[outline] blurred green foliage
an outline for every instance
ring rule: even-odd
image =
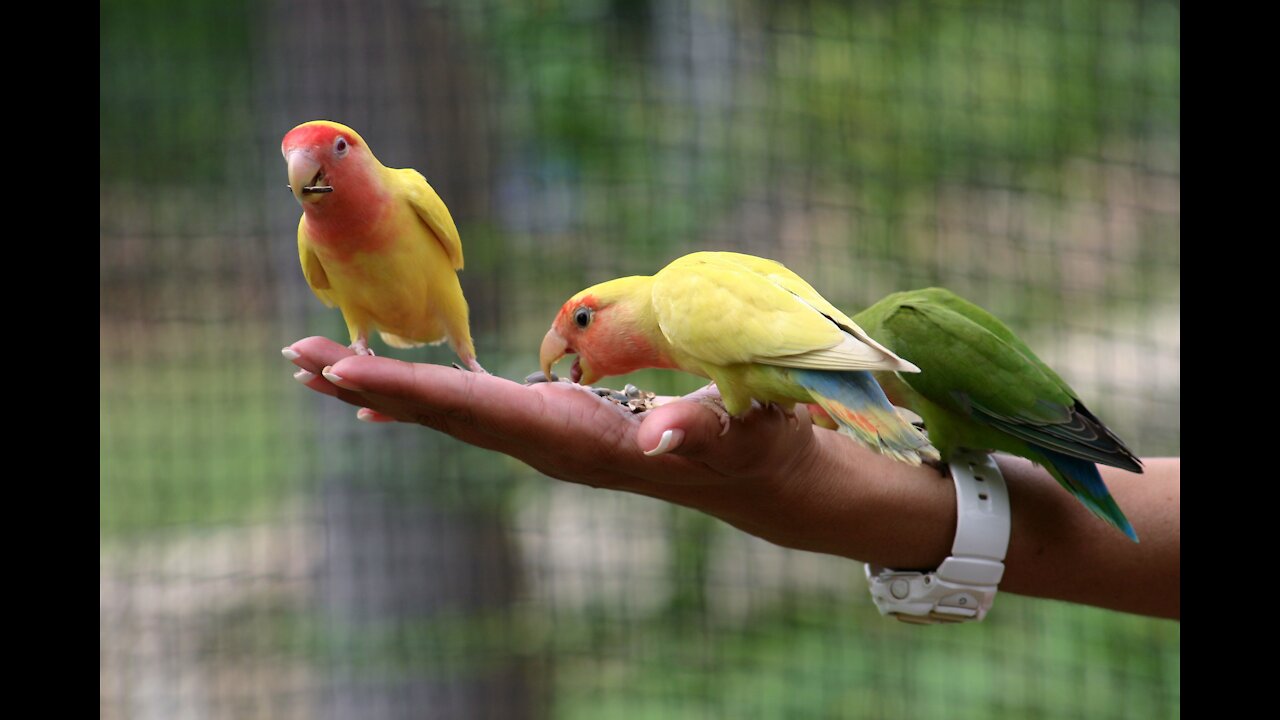
[[[100,4],[100,182],[157,185],[217,184],[244,178],[236,172],[258,166],[257,149],[249,142],[253,126],[251,71],[253,60],[254,3],[243,0],[223,0],[177,3],[164,0],[103,0]]]
[[[1179,716],[1180,692],[1176,683],[1165,684],[1180,673],[1179,633],[1160,624],[1097,610],[1017,597],[1002,597],[984,626],[947,628],[945,637],[922,639],[921,628],[884,620],[869,606],[849,607],[837,614],[840,598],[807,597],[753,616],[749,625],[711,626],[691,636],[688,628],[668,622],[648,623],[604,653],[597,644],[558,650],[557,656],[567,658],[556,689],[564,705],[558,716],[571,719],[602,718],[869,718],[908,717],[985,718],[1134,717],[1169,718]],[[1082,628],[1082,633],[1061,632],[1066,627]]]
[[[582,212],[608,211],[608,226],[624,231],[610,241],[650,252],[675,246],[715,213],[695,213],[693,203],[672,202],[656,209],[648,194],[663,183],[672,162],[696,153],[690,186],[712,207],[726,207],[752,183],[794,180],[766,175],[779,165],[800,168],[810,182],[855,185],[890,221],[880,233],[871,228],[855,240],[861,245],[893,243],[903,230],[896,222],[908,202],[947,180],[982,185],[1014,185],[1032,192],[1062,192],[1062,161],[1140,136],[1153,145],[1142,159],[1162,163],[1164,171],[1177,172],[1179,125],[1179,67],[1179,16],[1176,4],[1077,0],[1059,3],[764,3],[739,0],[707,4],[708,11],[756,18],[768,33],[761,59],[742,55],[737,65],[710,69],[726,99],[712,113],[700,112],[697,99],[666,85],[670,76],[649,57],[664,30],[651,17],[663,3],[617,3],[604,0],[498,5],[469,18],[476,44],[494,60],[512,100],[528,111],[508,114],[508,131],[583,196]],[[602,180],[609,198],[592,198]],[[734,58],[712,57],[712,65]]]
[[[244,325],[217,334],[226,341],[183,347],[192,333],[190,326],[154,327],[137,341],[154,356],[133,362],[116,360],[103,362],[100,371],[100,537],[113,540],[161,530],[180,531],[259,521],[275,516],[282,502],[304,489],[298,484],[307,465],[297,462],[308,455],[296,432],[286,429],[286,424],[307,424],[292,387],[281,385],[277,367],[251,362],[234,369],[221,364],[218,348],[259,334]]]

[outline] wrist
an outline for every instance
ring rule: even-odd
[[[881,614],[893,616],[904,622],[926,624],[981,621],[991,607],[1004,574],[1011,524],[1011,513],[1008,492],[1000,470],[990,454],[958,451],[949,459],[950,473],[956,492],[957,529],[950,554],[936,570],[905,570],[867,564],[865,570],[871,594]]]
[[[949,554],[956,527],[955,492],[951,481],[927,465],[913,467],[867,450],[835,432],[817,428],[809,448],[794,467],[792,477],[776,479],[777,492],[785,497],[784,506],[796,507],[794,516],[803,520],[794,528],[797,542],[785,545],[897,568],[936,568]]]

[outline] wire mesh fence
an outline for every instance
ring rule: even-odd
[[[170,2],[105,0],[101,7],[100,459],[101,715],[108,718],[695,717],[1165,718],[1179,715],[1179,627],[1174,623],[1004,594],[984,624],[946,628],[905,627],[878,617],[857,564],[841,558],[783,550],[688,509],[550,480],[518,462],[417,427],[369,427],[290,381],[278,348],[310,333],[346,340],[339,312],[324,308],[304,285],[294,240],[299,208],[286,189],[279,139],[298,122],[325,117],[354,126],[387,165],[420,169],[452,209],[467,252],[462,277],[480,357],[490,371],[516,379],[535,369],[538,343],[563,299],[589,284],[627,274],[649,274],[682,253],[705,248],[747,251],[783,261],[850,314],[892,291],[942,284],[993,311],[1029,342],[1141,456],[1179,454],[1179,5],[1165,2],[883,3],[651,0],[647,2]],[[650,370],[629,379],[666,395],[694,390],[700,379]],[[447,347],[386,352],[420,362],[450,363]]]

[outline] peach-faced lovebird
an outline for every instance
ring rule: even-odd
[[[573,381],[587,382],[644,368],[675,368],[714,380],[729,415],[742,416],[754,400],[776,403],[789,412],[796,403],[817,403],[837,422],[841,431],[869,448],[914,465],[939,456],[922,433],[900,416],[871,375],[870,370],[917,372],[917,368],[870,338],[858,325],[819,295],[809,284],[778,262],[731,252],[697,252],[676,260],[654,275],[626,277],[595,285],[576,294],[563,305],[541,345],[540,363],[548,377],[555,362],[570,352],[578,355],[571,369]]]
[[[394,347],[412,347],[446,341],[470,369],[480,371],[468,325],[468,308],[455,271],[463,268],[463,253],[457,228],[442,200],[417,170],[385,168],[357,132],[337,122],[313,121],[299,125],[286,134],[280,147],[288,166],[289,185],[304,211],[298,227],[298,246],[303,273],[312,290],[327,305],[340,307],[357,354],[372,354],[368,346],[369,333],[376,328],[385,342]]]
[[[996,317],[942,287],[892,294],[855,316],[856,321],[875,339],[921,368],[918,374],[875,373],[893,403],[911,409],[923,418],[930,438],[946,460],[956,449],[999,450],[1023,457],[1041,465],[1092,512],[1137,542],[1137,535],[1103,483],[1095,462],[1142,473],[1141,462],[1121,440],[1085,407],[1073,390]]]

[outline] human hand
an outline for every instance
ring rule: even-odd
[[[847,517],[838,517],[840,490],[852,481],[849,475],[822,471],[831,463],[829,444],[834,441],[840,451],[858,454],[871,470],[915,470],[856,447],[855,443],[826,430],[814,428],[803,406],[790,417],[776,407],[755,406],[743,418],[734,418],[723,434],[714,385],[682,398],[661,398],[659,406],[638,415],[578,385],[562,381],[522,385],[496,376],[472,373],[445,366],[405,362],[383,357],[355,356],[350,349],[324,338],[311,336],[286,348],[306,387],[356,406],[362,420],[413,422],[450,435],[470,444],[511,455],[549,476],[576,483],[637,493],[700,509],[780,545],[837,553],[848,540]],[[667,449],[663,454],[645,455],[657,449],[664,434],[670,432]]]
[[[639,415],[567,381],[522,385],[496,376],[472,373],[437,365],[410,363],[382,357],[358,357],[348,348],[321,337],[311,337],[289,347],[298,357],[290,359],[307,374],[298,378],[308,387],[361,408],[356,417],[372,422],[395,421],[418,423],[478,446],[511,454],[552,477],[595,486],[629,489],[632,484],[716,484],[758,481],[787,470],[800,459],[813,434],[806,415],[788,417],[778,409],[755,407],[745,418],[733,420],[723,438],[714,385],[682,398],[658,398],[659,407]],[[663,434],[670,431],[664,458],[645,456],[646,450],[655,454]]]

